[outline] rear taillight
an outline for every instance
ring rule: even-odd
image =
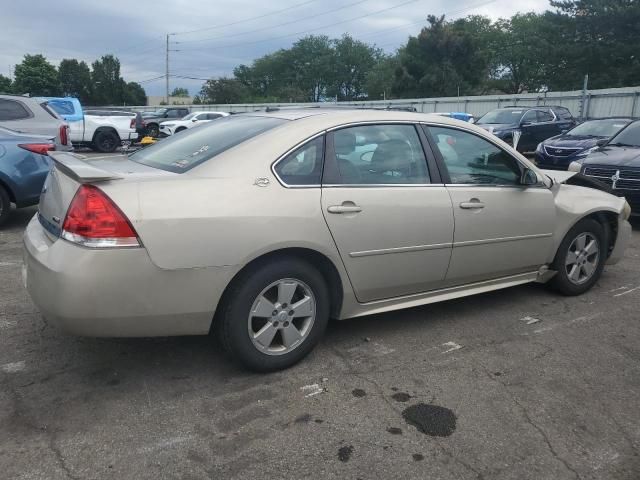
[[[31,152],[41,155],[48,155],[48,151],[55,150],[55,145],[48,143],[31,143],[29,144],[19,144],[18,147],[22,148]]]
[[[63,145],[68,145],[68,132],[69,126],[67,125],[61,125],[59,129],[60,143]]]
[[[108,196],[98,188],[92,185],[81,185],[71,202],[64,221],[62,231],[62,238],[86,247],[98,248],[111,247],[137,247],[141,244],[134,229],[124,214]]]
[[[135,118],[132,118],[130,122],[130,129],[135,129],[136,122]]]

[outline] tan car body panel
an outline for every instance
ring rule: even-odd
[[[143,171],[121,179],[98,183],[100,188],[118,204],[139,234],[144,248],[93,250],[80,247],[46,234],[36,218],[30,223],[25,234],[26,285],[45,316],[72,333],[100,336],[142,336],[200,334],[208,332],[217,304],[229,282],[247,263],[268,253],[289,248],[305,248],[322,254],[334,265],[341,280],[343,299],[338,318],[346,318],[425,304],[542,279],[545,265],[549,263],[566,232],[582,217],[598,210],[621,214],[625,200],[598,191],[557,184],[552,187],[540,169],[482,128],[443,117],[403,112],[358,110],[322,113],[287,123],[230,149],[184,174],[159,173],[146,176]],[[287,188],[273,175],[272,164],[299,143],[330,129],[358,122],[394,122],[423,123],[464,128],[510,151],[520,162],[536,172],[542,185],[531,189],[513,189],[512,195],[527,193],[549,197],[549,205],[556,204],[549,212],[536,212],[530,204],[524,206],[532,222],[509,213],[514,222],[506,226],[499,210],[485,223],[458,232],[458,238],[452,238],[452,225],[444,220],[442,230],[419,243],[427,223],[416,226],[405,241],[386,232],[373,239],[375,221],[401,228],[390,208],[376,219],[362,219],[362,244],[347,243],[342,258],[323,214],[324,201],[340,195],[339,188]],[[545,234],[536,238],[487,243],[487,248],[476,251],[457,243],[477,240],[472,233],[481,227],[480,236],[524,237]],[[428,197],[439,188],[442,207],[459,201],[457,187],[430,186],[417,188],[406,201],[422,188]],[[358,288],[367,292],[358,300],[343,260],[348,253],[366,253],[352,258],[359,279]],[[426,249],[402,253],[370,254],[374,250],[448,243],[454,244],[438,251]],[[474,261],[481,268],[489,268],[488,262],[499,262],[493,273],[464,272],[464,264]],[[448,270],[461,277],[442,283],[439,290],[419,291],[436,288],[446,272],[449,254],[453,258]],[[438,265],[433,276],[420,280],[420,269],[433,261]],[[69,181],[59,209],[70,203]],[[399,278],[401,270],[393,267],[398,260],[410,277]],[[620,217],[621,231],[626,231],[625,220]],[[374,189],[362,189],[362,199]],[[397,288],[389,288],[395,282],[405,282]],[[474,255],[465,257],[465,247]],[[389,274],[389,279],[375,278]]]

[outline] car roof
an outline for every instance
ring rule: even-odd
[[[344,124],[374,122],[425,122],[456,126],[462,125],[473,130],[485,131],[479,127],[476,127],[471,123],[432,113],[421,113],[398,110],[350,108],[301,108],[297,109],[286,109],[271,111],[258,111],[239,114],[245,116],[259,116],[277,118],[293,121],[301,121],[319,130],[331,128]]]

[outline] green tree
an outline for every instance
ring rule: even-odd
[[[87,104],[91,99],[92,90],[91,73],[88,65],[83,61],[79,61],[75,59],[63,59],[58,68],[58,77],[61,88],[61,94],[65,96],[69,96],[78,98],[82,104]]]
[[[120,105],[125,101],[124,96],[124,83],[120,76],[120,61],[111,54],[100,57],[102,58],[93,62],[92,67],[91,78],[94,86],[94,90],[91,103],[95,105]]]
[[[547,14],[551,22],[555,23],[555,30],[558,34],[554,47],[550,52],[549,62],[553,68],[548,69],[550,87],[556,89],[566,89],[581,88],[584,74],[589,74],[589,88],[605,88],[635,85],[640,84],[640,55],[638,47],[640,40],[640,3],[636,0],[566,0],[549,2],[557,11]]]
[[[127,105],[134,105],[139,106],[146,105],[147,101],[147,97],[146,93],[144,89],[139,83],[134,82],[130,82],[125,84],[123,88],[124,96],[124,103]]]
[[[382,51],[355,39],[346,34],[341,39],[333,40],[333,78],[331,84],[327,90],[327,96],[332,97],[337,96],[338,100],[355,100],[367,97],[366,86],[367,76],[382,57]]]
[[[11,79],[1,74],[0,75],[0,93],[12,93],[12,83]]]
[[[175,97],[188,97],[189,95],[189,91],[185,88],[177,87],[171,92],[170,96]]]
[[[22,94],[27,93],[33,96],[57,96],[60,92],[60,86],[58,78],[58,74],[55,66],[48,62],[42,54],[35,55],[25,55],[23,61],[19,64],[15,66],[13,90],[16,93]]]
[[[395,73],[400,65],[398,56],[395,55],[391,56],[386,56],[381,58],[377,62],[367,73],[365,87],[369,100],[376,100],[392,98],[392,89],[395,77]]]
[[[193,98],[192,104],[197,105],[203,104],[202,103],[202,101],[200,95],[195,95]]]
[[[465,94],[482,92],[485,87],[489,69],[489,56],[486,46],[490,38],[491,24],[490,19],[475,16],[446,23],[444,16],[438,17],[431,15],[427,18],[428,24],[417,37],[410,37],[406,46],[399,51],[400,68],[396,72],[396,76],[393,88],[395,94],[402,97],[441,96],[455,96],[459,90]]]
[[[206,103],[215,104],[222,104],[243,103],[248,101],[250,95],[246,86],[242,84],[238,79],[224,77],[219,79],[209,79],[203,86],[200,95]]]

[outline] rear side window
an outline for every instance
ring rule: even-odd
[[[207,114],[207,119],[210,120],[214,120],[221,117],[221,115],[219,114],[215,114],[209,113],[211,114]]]
[[[226,117],[218,121],[185,131],[178,135],[174,135],[156,144],[137,151],[129,156],[132,161],[160,169],[178,173],[182,173],[249,139],[287,122],[283,119],[270,117],[235,116],[233,117]]]
[[[320,185],[322,172],[324,141],[322,136],[308,142],[291,153],[277,163],[274,168],[275,171],[282,182],[288,185],[303,185],[307,186],[316,185]]]
[[[18,120],[25,119],[31,117],[31,114],[22,103],[14,100],[0,99],[0,121],[5,121]]]

